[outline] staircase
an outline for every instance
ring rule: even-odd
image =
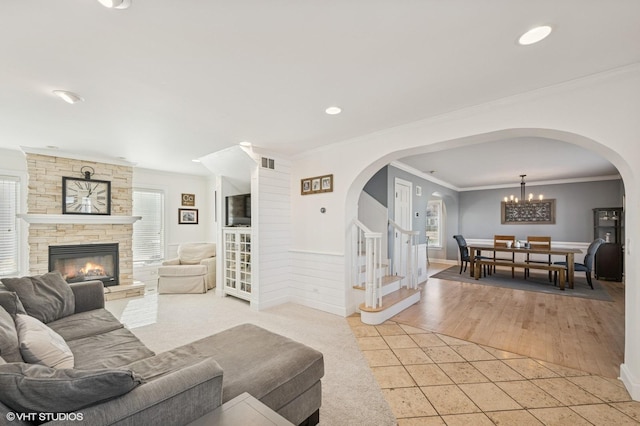
[[[398,262],[390,268],[388,260],[382,261],[382,233],[371,232],[364,224],[355,219],[353,229],[353,246],[355,250],[352,279],[356,299],[363,323],[374,325],[380,324],[384,322],[420,300],[420,291],[417,285],[418,272],[417,253],[417,231],[409,231],[401,229],[393,221],[389,221],[389,225],[397,232],[402,232],[406,246],[398,258]]]

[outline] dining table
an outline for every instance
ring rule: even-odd
[[[545,248],[531,248],[517,247],[495,246],[492,244],[467,244],[468,249],[470,254],[473,253],[480,256],[482,251],[530,254],[553,255],[564,256],[567,266],[567,282],[570,289],[574,289],[574,277],[575,271],[574,262],[575,254],[582,253],[582,249],[553,246],[549,249]],[[475,256],[470,256],[470,271],[471,277],[474,277],[475,263]]]

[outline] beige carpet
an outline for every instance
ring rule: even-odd
[[[306,344],[322,352],[325,363],[325,375],[322,381],[323,402],[320,412],[320,424],[324,426],[343,425],[395,425],[396,421],[367,363],[357,345],[356,340],[345,318],[290,303],[261,312],[251,310],[247,302],[231,297],[218,297],[213,291],[202,295],[159,295],[152,293],[142,298],[126,299],[107,302],[107,308],[124,323],[152,350],[160,352],[179,346],[242,323],[252,323]]]

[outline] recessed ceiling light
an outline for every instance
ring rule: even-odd
[[[195,163],[199,163],[202,161],[198,159],[192,159],[191,161]]]
[[[251,142],[247,141],[241,141],[239,144],[240,146],[250,148],[252,146]]]
[[[54,90],[52,93],[59,97],[69,104],[73,104],[84,101],[84,99],[78,95],[74,93],[69,91],[59,90]]]
[[[520,45],[530,45],[538,42],[544,39],[551,33],[552,29],[550,26],[538,26],[528,31],[521,36],[518,41]]]
[[[333,106],[326,108],[325,113],[331,115],[336,115],[341,113],[341,108],[336,106]]]
[[[46,147],[47,149],[51,149],[56,150],[60,148],[57,146],[51,145],[47,145]]]
[[[108,8],[117,9],[126,9],[130,7],[131,5],[131,0],[98,0],[100,4]]]

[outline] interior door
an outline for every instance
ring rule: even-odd
[[[402,228],[406,230],[411,230],[412,226],[411,216],[412,204],[412,183],[396,177],[394,187],[394,221]],[[408,236],[399,232],[394,229],[394,246],[393,271],[395,275],[406,275],[404,268],[406,264],[403,254],[406,258],[407,251]]]

